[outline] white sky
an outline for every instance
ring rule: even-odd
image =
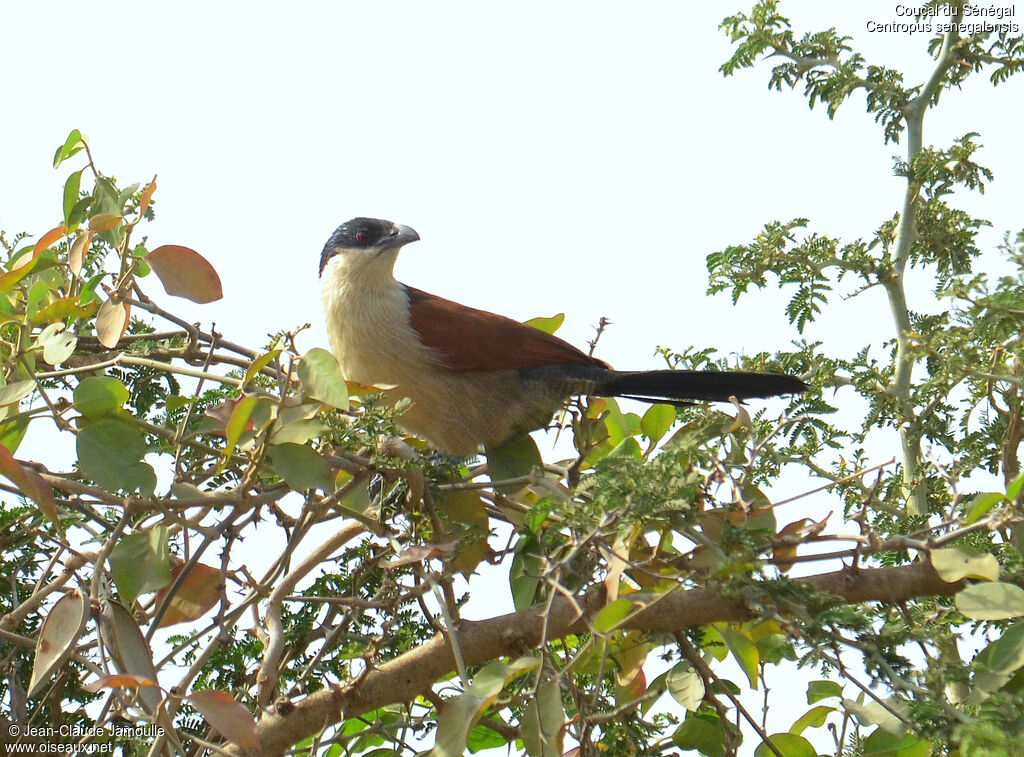
[[[584,347],[600,315],[614,321],[597,354],[620,368],[658,367],[654,346],[717,345],[724,354],[782,348],[797,334],[785,321],[778,293],[749,296],[734,308],[726,294],[707,300],[704,257],[728,245],[747,242],[769,221],[808,216],[813,230],[850,240],[868,234],[898,209],[904,186],[890,170],[903,146],[884,145],[859,92],[830,123],[821,106],[810,112],[801,94],[768,92],[766,66],[725,80],[717,71],[731,49],[717,22],[749,3],[527,2],[501,5],[475,2],[137,3],[5,3],[0,6],[0,54],[5,114],[0,126],[0,228],[39,235],[59,223],[63,181],[79,159],[52,170],[52,153],[73,127],[87,133],[99,167],[124,185],[158,175],[157,221],[144,229],[152,242],[191,245],[216,265],[225,285],[225,300],[202,308],[166,297],[166,306],[257,348],[270,332],[312,322],[301,347],[326,346],[316,275],[322,243],[337,225],[355,215],[373,215],[414,226],[424,240],[403,251],[397,275],[413,286],[520,319],[567,312],[560,335]],[[1024,158],[1020,147],[1021,77],[994,91],[984,79],[972,80],[926,120],[925,143],[944,146],[967,131],[981,132],[979,160],[997,173],[985,196],[966,199],[964,207],[994,222],[982,241],[992,248],[1005,231],[1023,228]],[[872,63],[896,66],[915,84],[930,71],[924,37],[866,32],[867,20],[896,21],[895,2],[801,2],[781,3],[798,32],[837,26]],[[837,303],[807,335],[851,351],[891,336],[880,293]],[[917,311],[937,307],[924,290],[910,304]],[[155,278],[147,291],[163,298]]]
[[[0,129],[0,227],[42,234],[60,219],[60,186],[77,161],[53,171],[51,155],[72,127],[88,133],[100,168],[125,184],[158,175],[157,220],[146,229],[153,245],[172,242],[192,246],[213,261],[225,283],[225,301],[191,311],[239,341],[262,342],[266,333],[307,321],[316,325],[303,346],[325,345],[316,275],[319,252],[332,229],[354,215],[374,215],[414,226],[424,239],[402,253],[398,276],[420,288],[519,318],[565,311],[569,317],[561,335],[583,345],[602,314],[615,322],[600,344],[600,355],[622,368],[656,366],[655,345],[717,344],[726,353],[786,345],[792,336],[776,299],[752,297],[733,310],[727,296],[704,297],[706,254],[750,239],[766,221],[806,215],[816,230],[848,238],[867,234],[898,207],[902,184],[890,174],[895,147],[883,145],[858,93],[832,124],[820,107],[810,112],[800,95],[768,92],[766,68],[725,79],[716,71],[731,49],[716,23],[744,4],[623,3],[303,3],[299,4],[237,3],[125,4],[85,12],[80,4],[5,3],[0,11],[6,116]],[[969,130],[981,130],[982,158],[998,172],[983,209],[996,224],[992,239],[1018,226],[1022,160],[1009,103],[1021,101],[1019,80],[996,95],[981,79],[951,97],[942,121],[926,125],[926,142],[944,143]],[[906,66],[911,81],[928,71],[921,38],[865,33],[865,19],[892,17],[890,3],[796,2],[782,5],[798,29],[837,27],[851,34],[873,62]],[[847,311],[812,334],[820,337],[852,322]]]

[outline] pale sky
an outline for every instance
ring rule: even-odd
[[[716,71],[731,49],[716,24],[743,3],[418,3],[238,3],[124,4],[85,12],[78,3],[5,3],[0,11],[6,116],[0,129],[0,228],[41,234],[59,221],[62,182],[78,161],[52,170],[52,153],[72,127],[87,133],[100,168],[125,184],[159,175],[155,222],[143,229],[152,242],[191,245],[213,262],[225,283],[225,301],[182,311],[254,346],[269,332],[307,322],[315,326],[301,346],[325,345],[317,282],[318,254],[332,229],[354,215],[373,215],[414,226],[424,240],[403,251],[398,277],[420,288],[521,319],[566,311],[562,336],[585,346],[600,315],[613,320],[598,353],[620,368],[657,367],[654,346],[717,345],[726,353],[785,346],[793,335],[774,296],[749,297],[735,310],[726,296],[706,299],[704,257],[729,244],[748,242],[766,221],[806,216],[816,231],[849,238],[868,234],[898,207],[902,183],[891,176],[891,155],[857,93],[833,123],[798,94],[767,91],[767,66],[726,79]],[[925,142],[946,142],[969,130],[982,131],[982,159],[997,171],[982,213],[996,223],[990,240],[1020,226],[1022,160],[1007,94],[973,80],[926,129]],[[905,66],[912,81],[929,70],[922,37],[865,32],[866,20],[891,17],[891,3],[795,2],[781,5],[798,30],[838,26],[874,62]],[[830,336],[854,320],[847,309],[811,336]],[[1021,81],[1009,85],[1020,103]]]
[[[203,307],[165,297],[155,278],[142,282],[166,307],[258,349],[267,333],[311,322],[301,347],[326,346],[317,281],[318,254],[334,227],[356,215],[380,216],[416,228],[423,241],[404,249],[396,273],[410,285],[519,319],[566,312],[562,336],[584,348],[601,315],[613,321],[597,353],[620,369],[661,367],[653,348],[717,345],[724,354],[785,348],[797,332],[787,324],[778,292],[750,295],[733,308],[727,295],[706,298],[705,255],[750,240],[768,221],[809,217],[812,230],[849,240],[867,236],[898,209],[904,187],[890,169],[903,146],[885,145],[858,92],[830,123],[822,106],[810,111],[802,94],[767,90],[769,63],[725,80],[717,70],[731,50],[717,23],[749,4],[672,2],[410,2],[200,3],[4,3],[0,8],[4,119],[0,123],[0,228],[40,235],[60,222],[62,184],[81,159],[51,168],[53,152],[73,127],[86,132],[100,169],[124,185],[158,176],[157,221],[142,228],[151,242],[192,246],[214,263],[224,283],[225,300]],[[993,248],[1004,232],[1023,228],[1024,152],[1020,149],[1021,77],[994,91],[984,78],[972,80],[926,120],[925,143],[944,146],[968,131],[980,131],[978,159],[997,173],[984,197],[970,196],[964,207],[994,222],[982,245]],[[930,69],[925,36],[866,32],[867,21],[896,21],[895,2],[799,1],[780,4],[799,32],[837,26],[871,62],[903,68],[908,82],[922,81]],[[852,302],[838,302],[806,336],[852,351],[892,336],[880,292]],[[919,290],[910,307],[921,311],[938,306]]]

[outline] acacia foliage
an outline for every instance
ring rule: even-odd
[[[0,522],[4,584],[0,599],[4,717],[26,726],[78,725],[76,740],[115,740],[134,752],[200,753],[215,746],[237,752],[387,755],[428,748],[437,756],[511,745],[532,755],[657,753],[679,749],[736,755],[754,739],[759,754],[813,755],[809,739],[837,754],[1019,753],[1024,676],[1021,573],[1020,314],[1024,309],[1024,237],[1008,238],[1000,251],[1016,273],[995,279],[978,272],[977,232],[986,223],[956,208],[956,190],[982,190],[993,174],[976,161],[977,133],[944,147],[920,145],[920,122],[943,93],[987,69],[999,83],[1019,67],[1019,38],[945,35],[930,46],[937,72],[922,86],[905,86],[899,72],[869,66],[834,30],[796,37],[772,2],[722,24],[737,45],[727,75],[776,55],[772,86],[804,84],[810,103],[825,102],[831,115],[860,89],[888,141],[908,145],[896,168],[907,183],[907,203],[887,219],[864,219],[872,234],[848,242],[806,230],[809,220],[770,221],[756,240],[709,255],[710,290],[740,296],[775,279],[793,294],[785,313],[798,334],[841,295],[881,286],[891,305],[892,331],[868,336],[857,355],[831,355],[822,344],[797,342],[794,351],[740,357],[738,368],[801,373],[812,388],[783,409],[653,406],[640,415],[596,397],[568,408],[575,457],[543,464],[529,439],[493,454],[486,464],[442,459],[396,432],[392,414],[366,387],[346,386],[330,353],[301,346],[301,329],[284,330],[259,350],[244,347],[175,315],[172,296],[205,303],[220,297],[219,278],[206,257],[174,240],[155,246],[137,236],[156,205],[156,180],[124,187],[100,170],[85,136],[73,130],[53,161],[67,176],[56,227],[36,238],[4,236],[0,336],[0,472],[6,479]],[[825,519],[781,520],[768,487],[808,469],[842,503],[845,539],[830,534]],[[765,698],[763,707],[786,714],[788,731],[770,734],[742,691],[764,689],[795,660],[807,670],[806,705]],[[482,572],[509,582],[509,614],[474,622],[459,617],[473,593],[490,586]],[[26,434],[73,436],[74,461],[30,460],[18,455]],[[786,577],[813,542],[854,568],[798,581]],[[905,272],[934,276],[935,294],[949,304],[939,315],[922,315],[908,300]],[[729,367],[710,350],[694,347],[663,354],[678,367]],[[853,427],[835,422],[833,407],[856,395],[867,403],[864,420]],[[975,493],[968,477],[977,470],[1001,473],[1002,490]],[[556,329],[560,319],[539,319],[537,328]]]

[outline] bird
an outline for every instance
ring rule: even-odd
[[[540,329],[485,310],[473,308],[403,284],[394,277],[393,269],[400,249],[421,238],[411,227],[376,218],[358,217],[341,224],[328,238],[320,258],[321,294],[330,346],[347,381],[381,388],[391,404],[407,397],[411,402],[396,418],[398,425],[441,451],[463,459],[497,447],[548,424],[567,399],[577,395],[632,398],[653,402],[731,401],[802,393],[807,385],[796,376],[756,372],[670,370],[616,371],[605,362]]]

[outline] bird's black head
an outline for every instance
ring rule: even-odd
[[[370,251],[381,251],[402,246],[419,239],[417,232],[409,227],[395,224],[386,220],[362,217],[358,217],[344,223],[335,230],[325,245],[320,260],[320,273],[322,274],[329,260],[336,255],[347,252]]]

